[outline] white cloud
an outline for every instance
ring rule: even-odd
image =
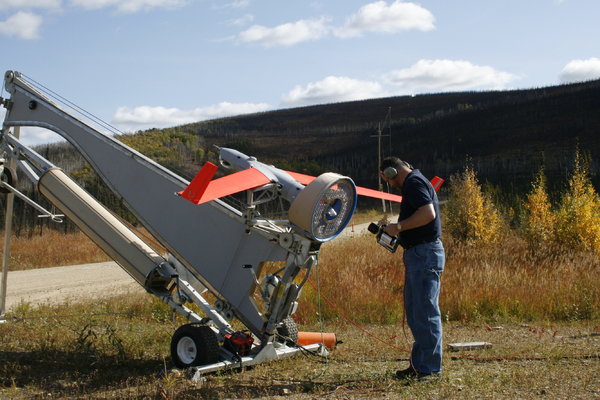
[[[0,10],[11,9],[23,9],[46,8],[59,8],[61,4],[61,0],[0,0]]]
[[[348,18],[344,26],[335,30],[336,36],[344,38],[360,36],[365,32],[394,33],[409,30],[416,30],[427,31],[435,28],[434,23],[435,19],[431,12],[417,4],[409,2],[404,2],[397,0],[388,5],[386,1],[377,1],[366,5],[360,8],[358,12]]]
[[[214,1],[212,5],[212,9],[217,10],[231,10],[247,8],[251,4],[251,0],[235,0],[230,2],[224,3],[221,1]]]
[[[342,38],[358,37],[367,32],[390,33],[396,33],[408,30],[415,30],[427,31],[435,28],[434,24],[435,18],[428,10],[414,3],[396,0],[389,4],[385,1],[377,1],[363,6],[354,14],[347,19],[344,26],[337,28],[328,25],[330,18],[326,17],[315,19],[306,19],[271,27],[267,27],[260,25],[254,25],[237,35],[238,40],[245,43],[257,43],[266,47],[285,46],[291,46],[305,41],[321,39],[332,33],[336,36]]]
[[[380,84],[376,82],[364,81],[343,77],[329,76],[322,80],[303,86],[297,86],[285,95],[283,97],[283,103],[287,106],[297,106],[313,104],[320,104],[347,101],[358,100],[384,96],[387,95]]]
[[[58,142],[65,141],[63,137],[53,131],[44,128],[34,127],[22,127],[20,131],[20,140],[27,145],[32,146],[38,145]]]
[[[121,129],[129,131],[133,131],[151,128],[162,128],[169,127],[211,119],[224,117],[266,111],[271,107],[265,103],[237,103],[221,102],[221,103],[207,107],[190,110],[181,110],[177,108],[168,108],[160,106],[153,107],[147,106],[141,106],[133,108],[123,107],[118,108],[112,118],[112,123]]]
[[[148,10],[154,8],[177,8],[187,4],[188,0],[70,0],[70,5],[78,6],[90,10],[116,7],[117,12],[125,14]]]
[[[600,78],[600,59],[593,57],[585,60],[572,60],[564,67],[559,76],[562,83],[570,82],[575,82],[596,79]]]
[[[244,25],[248,24],[254,20],[254,16],[251,14],[246,14],[236,19],[230,21],[231,24],[234,25]]]
[[[235,8],[245,8],[249,6],[250,4],[250,0],[236,0],[225,4],[224,7]]]
[[[509,83],[518,78],[516,75],[500,71],[488,66],[479,66],[466,61],[442,60],[420,60],[409,68],[393,71],[384,77],[387,82],[411,92],[422,91],[446,91],[480,89],[503,89]]]
[[[9,36],[13,36],[19,38],[28,40],[37,39],[40,37],[39,32],[40,27],[43,21],[41,17],[35,14],[26,12],[18,12],[4,21],[0,21],[0,35]]]
[[[31,146],[63,141],[65,140],[62,137],[56,133],[48,129],[37,127],[27,127],[23,126],[25,127],[20,127],[19,134],[19,140],[26,145]],[[0,121],[4,121],[6,109],[0,107]],[[14,128],[11,128],[11,133],[14,134]]]
[[[65,139],[56,133],[50,130],[44,128],[36,127],[21,127],[19,134],[19,140],[26,145],[30,146],[34,146],[38,145],[58,142],[65,141]],[[3,110],[0,110],[0,120],[4,120],[4,115]],[[14,134],[14,130],[10,130],[13,132],[10,132]]]
[[[321,19],[303,20],[284,24],[271,28],[266,27],[259,25],[252,26],[238,35],[239,40],[246,43],[257,43],[266,47],[283,46],[289,46],[306,41],[319,39],[328,34],[327,18],[319,18]]]

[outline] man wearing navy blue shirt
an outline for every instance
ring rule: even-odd
[[[407,163],[395,157],[390,157],[383,160],[380,169],[380,176],[390,186],[401,190],[402,200],[398,224],[390,224],[385,227],[385,232],[393,237],[398,236],[399,242],[404,249],[405,280],[404,299],[406,318],[414,338],[410,366],[403,370],[396,371],[396,377],[400,379],[414,378],[420,380],[438,376],[442,373],[442,330],[441,315],[438,304],[440,289],[440,279],[445,263],[445,254],[441,239],[441,220],[437,195],[429,180],[424,177],[418,169],[414,169]]]

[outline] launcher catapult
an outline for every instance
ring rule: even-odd
[[[54,205],[143,287],[189,321],[174,332],[171,343],[171,355],[176,368],[195,368],[195,374],[251,365],[292,355],[301,349],[295,344],[298,331],[291,316],[296,310],[302,286],[317,263],[320,246],[338,235],[348,223],[354,212],[358,194],[398,201],[400,197],[373,190],[356,187],[350,178],[333,173],[325,173],[316,178],[283,170],[264,164],[233,149],[220,148],[220,165],[237,172],[212,180],[218,166],[207,163],[193,180],[189,182],[96,128],[92,122],[76,114],[71,105],[62,104],[62,98],[18,72],[8,71],[5,75],[4,87],[11,97],[0,101],[6,112],[0,139],[0,191],[7,195],[6,230],[10,232],[13,201],[15,195],[56,221],[62,217],[51,213],[17,190],[17,168]],[[41,127],[59,134],[72,145],[166,251],[166,255],[159,254],[94,198],[80,187],[65,173],[19,140],[20,127]],[[276,220],[261,216],[257,205],[282,199],[288,203],[287,219]],[[222,198],[237,192],[245,192],[245,201],[235,208]],[[271,274],[262,270],[266,262],[280,263],[283,267]],[[5,258],[1,302],[6,292],[7,256]],[[232,325],[235,318],[247,328],[237,332]],[[208,290],[216,299],[211,305],[202,295]],[[320,343],[305,347],[314,351],[326,351]],[[5,257],[9,248],[9,233],[5,240]],[[201,312],[190,309],[189,303],[195,304]]]

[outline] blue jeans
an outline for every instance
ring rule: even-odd
[[[411,364],[419,373],[428,374],[440,374],[442,370],[442,328],[441,315],[438,303],[440,290],[440,278],[444,269],[445,259],[445,252],[441,240],[433,242],[421,244],[404,251],[405,281],[404,299],[407,322],[414,338],[414,342],[411,357]]]

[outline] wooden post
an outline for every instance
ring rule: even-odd
[[[12,222],[14,203],[14,194],[11,192],[6,195],[5,223],[4,224],[5,234],[3,250],[2,271],[0,283],[0,322],[5,322],[4,320],[6,305],[7,282],[10,259],[10,242],[12,231]],[[8,168],[16,168],[16,161],[12,156],[8,162]],[[14,127],[14,136],[19,139],[20,131],[20,127]]]

